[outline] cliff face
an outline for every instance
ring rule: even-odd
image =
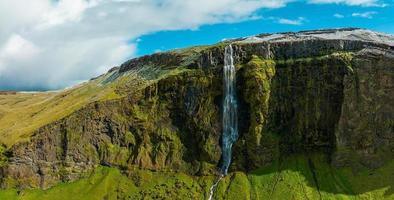
[[[201,47],[156,54],[131,60],[108,73],[112,74],[103,84],[119,79],[125,74],[148,67],[158,70],[168,70],[172,72],[168,75],[137,89],[126,84],[116,90],[120,97],[112,100],[93,102],[62,119],[48,124],[36,130],[27,142],[20,142],[7,149],[3,148],[0,161],[1,171],[1,182],[3,187],[36,187],[47,188],[61,181],[76,180],[100,165],[111,166],[127,171],[137,168],[157,171],[182,172],[196,176],[214,174],[220,161],[221,113],[224,46],[232,42],[234,50],[234,58],[237,69],[237,91],[239,99],[239,119],[240,137],[233,148],[233,159],[230,171],[249,171],[263,167],[280,160],[283,156],[295,153],[307,154],[321,152],[328,156],[327,162],[336,167],[350,166],[356,170],[361,167],[377,168],[394,158],[394,50],[392,37],[356,29],[334,30],[266,35],[224,42],[213,46]]]
[[[392,159],[394,154],[394,126],[393,121],[394,117],[393,108],[394,97],[393,52],[380,49],[381,50],[364,49],[358,53],[358,55],[352,59],[352,65],[351,73],[344,77],[344,88],[343,95],[344,97],[341,109],[341,114],[337,125],[336,123],[334,164],[338,166],[347,165],[355,160],[359,161],[359,165],[366,166],[370,168],[377,168],[386,161]]]

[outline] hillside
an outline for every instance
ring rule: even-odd
[[[68,195],[80,199],[206,199],[221,164],[221,151],[224,48],[231,43],[236,71],[236,91],[238,98],[238,117],[239,137],[233,146],[232,159],[228,175],[220,182],[213,196],[217,199],[393,199],[394,177],[394,37],[362,29],[330,29],[326,30],[265,34],[225,41],[214,45],[194,47],[149,55],[127,61],[103,75],[69,89],[55,92],[0,94],[0,182],[3,189],[0,193],[0,197],[12,199],[69,199]]]

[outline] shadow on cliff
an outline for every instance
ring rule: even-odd
[[[305,185],[306,186],[314,189],[320,199],[324,199],[334,195],[342,195],[355,196],[359,195],[368,196],[374,199],[381,197],[387,198],[394,193],[394,175],[392,171],[394,164],[394,160],[377,169],[360,169],[356,170],[349,168],[338,168],[332,167],[329,163],[327,156],[321,153],[315,153],[311,154],[297,154],[286,157],[268,167],[251,172],[250,176],[262,182],[271,182],[268,193],[272,194],[276,192],[287,192],[291,194],[299,192],[305,192]],[[298,187],[304,188],[302,191],[297,190]],[[309,192],[304,194],[308,197]]]

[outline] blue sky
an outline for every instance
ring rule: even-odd
[[[394,3],[383,7],[375,6],[351,6],[344,4],[312,4],[304,2],[293,2],[282,8],[274,9],[261,9],[256,12],[256,16],[261,16],[261,19],[249,20],[237,23],[226,23],[202,26],[196,30],[164,31],[159,32],[142,36],[137,39],[138,43],[137,55],[139,56],[176,48],[181,48],[196,45],[215,43],[225,38],[234,38],[241,37],[263,33],[269,33],[293,31],[308,30],[330,28],[352,27],[365,28],[385,33],[394,34]],[[288,19],[290,24],[286,24],[287,21],[280,23],[279,19]],[[290,23],[294,21],[294,25]]]
[[[204,44],[212,44],[227,38],[243,37],[261,33],[267,33],[341,27],[359,27],[394,34],[394,0],[28,0],[0,0],[0,90],[54,90],[71,86],[101,74],[131,58],[166,50]]]

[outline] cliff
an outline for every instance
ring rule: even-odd
[[[230,176],[232,180],[241,180],[239,172],[247,174],[282,162],[292,156],[301,156],[312,170],[308,170],[315,178],[314,164],[321,162],[334,169],[348,168],[354,171],[381,169],[392,162],[394,155],[394,37],[361,29],[333,29],[327,30],[272,34],[265,34],[221,42],[215,45],[194,47],[150,55],[130,60],[104,74],[78,87],[58,93],[35,97],[45,99],[44,103],[38,104],[24,121],[29,122],[28,129],[15,117],[14,121],[6,116],[18,116],[12,110],[19,110],[9,106],[6,97],[1,96],[3,104],[12,111],[0,112],[0,124],[4,127],[0,160],[2,188],[48,188],[62,182],[76,181],[102,166],[117,168],[129,176],[139,170],[167,173],[184,174],[195,177],[202,177],[215,174],[220,163],[221,112],[224,47],[231,43],[234,50],[234,59],[237,69],[237,92],[239,99],[239,138],[234,147],[230,172],[237,172]],[[72,107],[66,106],[67,98],[76,103]],[[12,132],[15,123],[22,127],[18,131]],[[325,188],[313,180],[318,190]],[[23,104],[21,109],[31,108],[29,104]],[[66,107],[67,112],[60,112]],[[394,181],[394,174],[389,175]]]

